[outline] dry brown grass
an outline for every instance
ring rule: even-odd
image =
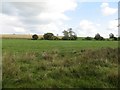
[[[5,39],[31,39],[33,34],[0,34],[0,38]],[[43,37],[43,35],[38,35],[39,37],[39,39]],[[61,39],[63,37],[61,36],[57,36]]]
[[[1,33],[0,38],[5,39],[31,39],[32,38],[32,34],[2,34]],[[40,39],[42,36],[42,35],[38,35]]]

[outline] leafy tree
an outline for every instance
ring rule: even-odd
[[[100,40],[101,37],[99,33],[97,33],[94,38],[96,40]]]
[[[112,33],[110,33],[109,36],[109,38],[114,38],[114,34]]]
[[[53,38],[54,34],[52,33],[45,33],[43,36],[45,40],[53,40]]]
[[[75,32],[72,31],[72,28],[67,29],[69,30],[65,30],[63,31],[64,37],[61,38],[64,40],[76,40],[77,38],[77,34],[76,36]]]
[[[69,37],[73,37],[72,36],[74,32],[73,33],[72,28],[70,28],[68,29]]]
[[[32,35],[32,40],[37,40],[38,39],[38,35],[37,34],[33,34],[35,35]]]
[[[63,31],[64,37],[69,37],[69,32],[65,30]]]
[[[102,36],[101,37],[99,33],[97,33],[94,38],[96,40],[105,40]]]

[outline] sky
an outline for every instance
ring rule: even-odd
[[[105,37],[109,37],[109,34],[112,33],[116,36],[118,36],[118,20],[116,20],[118,17],[118,2],[108,2],[108,0],[101,0],[95,2],[94,0],[90,2],[77,0],[39,0],[39,2],[31,1],[24,2],[19,0],[19,2],[15,2],[15,0],[9,2],[5,0],[5,1],[0,3],[0,9],[2,9],[2,12],[0,12],[0,33],[5,34],[39,34],[43,35],[45,33],[50,32],[56,35],[58,34],[59,36],[63,35],[62,31],[69,29],[67,28],[72,28],[72,30],[78,35],[76,36],[84,37],[89,36],[94,37],[96,33],[98,33],[102,36]]]

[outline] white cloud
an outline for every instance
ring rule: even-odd
[[[93,23],[92,21],[84,20],[82,20],[82,22],[81,20],[78,28],[78,31],[80,36],[93,36],[97,33],[98,27],[101,25],[99,24]]]
[[[95,29],[95,27],[93,23],[93,22],[87,20],[83,20],[80,22],[80,26],[82,30],[91,30]]]
[[[117,28],[118,24],[118,21],[116,20],[112,20],[105,24],[103,23],[104,24],[99,24],[99,23],[87,20],[81,20],[76,32],[79,32],[77,34],[80,36],[84,37],[87,36],[94,37],[96,33],[98,33],[102,36],[106,38],[108,38],[110,33],[113,33],[115,36],[118,35],[118,26]]]
[[[118,20],[112,20],[108,22],[108,24],[107,29],[109,33],[113,33],[114,35],[118,35],[118,26],[117,28],[118,24]]]
[[[0,20],[2,25],[0,26],[4,25],[17,26],[23,26],[22,22],[20,22],[19,18],[14,16],[9,16],[4,14],[0,14]]]
[[[117,28],[118,24],[118,21],[116,20],[111,20],[110,22],[109,20],[108,26],[108,30],[118,30],[118,26]]]
[[[53,32],[51,33],[62,35],[62,31],[65,29],[69,28],[69,24],[65,24],[66,20],[67,21],[72,19],[65,14],[68,11],[72,11],[76,9],[77,5],[77,0],[40,0],[40,2],[4,2],[3,5],[3,14],[0,15],[0,28],[2,28],[2,33],[22,33],[20,34],[27,33],[32,33],[43,34],[47,32]],[[110,30],[106,31],[105,31],[106,29],[100,29],[101,25],[101,24],[86,20],[81,20],[78,27],[76,31],[75,25],[73,28],[77,34],[77,35],[82,36],[94,36],[95,34],[100,32],[101,36],[102,35],[106,32],[110,33],[108,32],[117,31],[112,29],[116,26],[115,21],[113,21],[109,22],[108,28],[106,28]],[[117,8],[111,8],[108,3],[103,3],[101,6],[102,11],[104,14],[105,15],[111,15],[117,12],[116,9]]]
[[[26,33],[26,30],[22,27],[14,27],[15,32],[20,33]]]
[[[19,19],[18,17],[5,15],[4,14],[0,14],[0,27],[2,31],[0,32],[3,33],[15,33],[22,32],[23,34],[23,29],[21,29],[25,27],[25,26]],[[24,29],[24,31],[25,31],[25,30]]]
[[[107,16],[112,15],[116,13],[117,13],[118,9],[117,8],[113,8],[109,7],[109,4],[107,3],[102,3],[101,6],[101,10],[103,14],[103,15]]]
[[[56,24],[52,23],[48,23],[50,24],[40,25],[36,27],[41,29],[43,33],[52,32],[52,33],[56,32],[56,34],[59,30],[59,29]]]
[[[70,11],[75,10],[76,6],[77,8],[77,4],[76,0],[44,0],[46,1],[40,0],[40,2],[5,2],[2,4],[3,9],[3,13],[0,17],[0,21],[2,21],[2,33],[34,33],[43,34],[43,32],[47,32],[47,31],[55,33],[55,34],[60,32],[60,28],[62,28],[63,30],[64,24],[63,26],[64,21],[69,20],[70,20],[70,17],[66,16],[65,13],[66,11]]]
[[[69,20],[69,18],[62,13],[43,13],[45,12],[41,13],[40,14],[38,17],[39,19],[45,21],[43,20],[50,21],[63,20]]]
[[[48,9],[48,11],[53,12],[61,12],[62,13],[69,10],[75,10],[75,9],[77,6],[76,0],[48,0],[47,2],[47,6],[52,9]]]

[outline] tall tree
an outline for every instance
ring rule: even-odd
[[[64,29],[63,33],[65,37],[69,37],[69,32],[65,30]]]
[[[110,33],[109,36],[109,38],[114,38],[114,34],[112,33]]]
[[[73,34],[72,28],[69,28],[68,30],[69,36],[70,38]]]
[[[97,33],[94,38],[96,40],[100,40],[101,37],[99,33]]]
[[[69,30],[65,30],[63,31],[64,37],[61,39],[68,40],[76,40],[77,38],[77,36],[73,30],[72,32],[72,28],[67,29]]]

